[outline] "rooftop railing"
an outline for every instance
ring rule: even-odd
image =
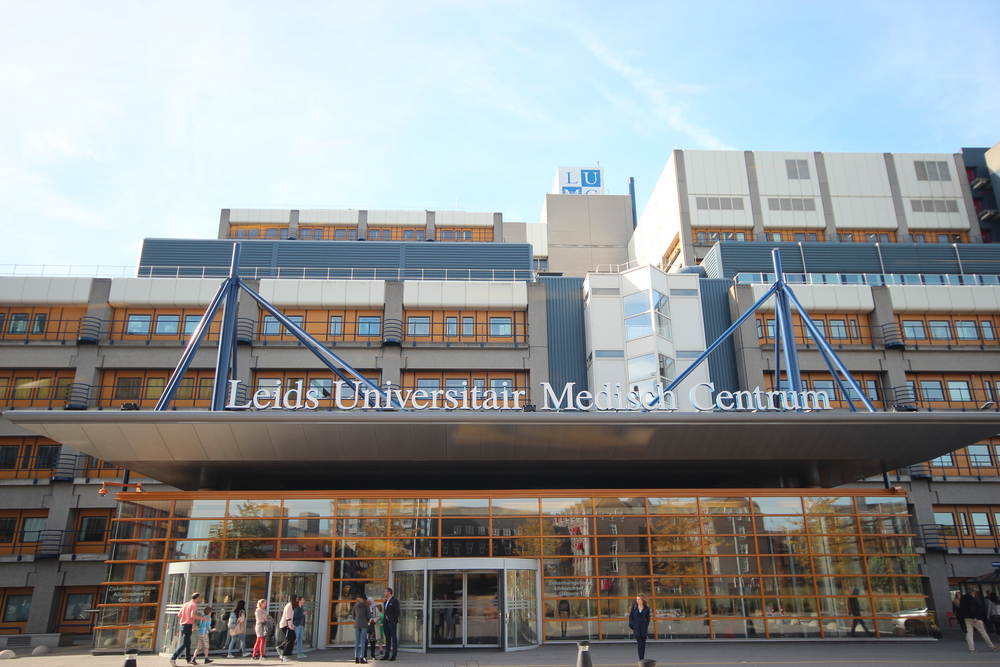
[[[533,269],[386,268],[280,267],[240,267],[240,278],[248,279],[384,280],[444,280],[467,281],[515,281],[534,282],[536,273]],[[191,278],[209,279],[229,277],[230,266],[207,266],[143,265],[138,267],[86,265],[34,265],[0,264],[0,276],[108,278],[124,277]]]
[[[979,285],[1000,286],[1000,275],[980,274],[935,274],[929,273],[897,274],[849,273],[785,273],[784,278],[787,283],[793,285],[865,285],[869,286],[912,285],[938,286],[943,285]],[[754,273],[740,272],[733,278],[734,283],[741,285],[750,285],[754,284],[769,285],[775,281],[774,273]]]

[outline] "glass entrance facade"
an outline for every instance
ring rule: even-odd
[[[301,580],[316,601],[314,645],[352,646],[350,606],[356,595],[382,600],[382,589],[392,581],[402,605],[401,648],[418,650],[427,645],[531,646],[543,642],[628,639],[627,614],[636,593],[647,594],[655,611],[650,631],[654,639],[848,638],[870,629],[878,638],[931,632],[930,619],[904,624],[926,606],[904,495],[890,490],[793,490],[612,490],[582,493],[511,491],[385,494],[306,492],[267,493],[267,499],[221,492],[120,494],[109,572],[97,628],[98,647],[122,646],[127,632],[157,633],[155,647],[171,645],[168,609],[182,601],[170,574],[179,563],[201,568],[220,558],[248,568],[242,573],[217,568],[203,584],[224,597],[257,586],[250,570],[269,573],[272,589],[300,585],[276,583],[282,564],[313,564],[316,584]],[[474,567],[476,559],[536,561],[539,575],[514,568]],[[431,565],[409,572],[401,565],[418,559]],[[322,586],[322,572],[329,572],[329,587]]]

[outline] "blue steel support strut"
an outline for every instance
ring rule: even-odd
[[[236,371],[233,365],[233,354],[235,346],[238,296],[240,288],[239,275],[239,269],[241,250],[241,243],[233,243],[230,273],[224,307],[217,356],[212,398],[210,411],[221,411],[225,409],[227,391],[229,386],[230,370]]]
[[[861,401],[870,412],[877,412],[865,393],[861,389],[849,371],[844,365],[814,324],[806,315],[805,310],[793,294],[789,291],[788,295],[791,302],[802,317],[807,327],[826,358],[839,369],[844,378],[858,395]]]
[[[357,390],[357,385],[363,384],[378,396],[383,406],[389,406],[399,409],[403,407],[399,402],[361,374],[317,340],[293,322],[261,296],[240,280],[240,287],[248,294],[265,310],[277,319],[280,324],[290,332],[322,362],[339,377]],[[343,371],[341,367],[351,374],[353,378],[348,377]]]
[[[789,303],[787,296],[788,290],[784,279],[779,251],[775,247],[772,251],[772,256],[778,289],[775,296],[776,300],[775,304],[776,312],[780,310],[780,314],[777,318],[777,324],[782,327],[782,335],[783,341],[782,350],[785,360],[786,373],[790,390],[798,394],[802,391],[801,376]]]
[[[153,411],[164,411],[168,409],[178,386],[189,368],[198,349],[214,318],[230,284],[230,279],[226,279],[221,284],[218,291],[192,334],[178,363],[165,386],[164,390]]]
[[[712,344],[696,359],[675,379],[664,389],[664,392],[673,389],[701,364],[704,360],[728,338],[751,316],[759,309],[761,305],[777,291],[777,284],[771,286],[765,294],[742,315]],[[651,401],[651,405],[655,405],[659,401],[660,397],[656,397]]]

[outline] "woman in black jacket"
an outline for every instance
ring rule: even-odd
[[[648,631],[651,615],[646,596],[639,593],[636,597],[636,601],[630,612],[628,625],[633,632],[637,642],[638,656],[640,661],[644,659],[646,641],[648,636]]]

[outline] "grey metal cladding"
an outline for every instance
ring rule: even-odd
[[[837,243],[803,243],[803,252],[805,256],[806,271],[812,273],[881,273],[878,250],[874,243],[858,243],[845,246]],[[849,251],[844,250],[849,247]]]
[[[588,383],[586,360],[586,338],[584,320],[583,277],[568,277],[540,276],[537,280],[546,286],[546,307],[548,322],[548,337],[549,383],[558,390],[567,382],[575,382],[577,391],[587,389]]]
[[[726,279],[710,279],[704,278],[700,280],[701,301],[706,343],[710,344],[719,338],[732,324],[728,295],[732,282]],[[708,363],[711,380],[715,385],[716,391],[736,391],[740,389],[737,371],[734,345],[731,337],[726,341],[709,356]]]
[[[721,251],[721,244],[717,243],[709,249],[699,266],[704,269],[708,278],[719,278],[723,277],[723,271]]]
[[[1000,253],[997,246],[990,244],[962,244],[957,246],[964,273],[969,274],[1000,274]]]
[[[886,274],[916,274],[920,273],[935,274],[956,274],[961,272],[954,248],[948,244],[885,244],[880,246]]]
[[[716,245],[720,253],[722,270],[718,276],[708,272],[708,277],[714,277],[731,279],[739,272],[755,272],[768,273],[773,272],[772,248],[778,247],[784,273],[803,273],[802,257],[798,243],[790,242],[767,243],[763,242],[732,242],[730,243],[720,243]]]
[[[289,240],[241,240],[241,268],[321,269],[330,268],[392,269],[395,276],[395,269],[460,269],[470,271],[465,278],[474,280],[503,279],[531,280],[532,271],[532,253],[530,244],[458,243],[412,243],[339,241],[308,242]],[[145,239],[142,246],[139,275],[200,275],[204,267],[217,268],[208,275],[225,275],[221,270],[229,266],[233,241],[224,239],[197,240],[179,239]],[[492,270],[510,271],[509,275],[493,275]],[[307,277],[321,277],[307,272]],[[281,275],[292,277],[294,272]]]

